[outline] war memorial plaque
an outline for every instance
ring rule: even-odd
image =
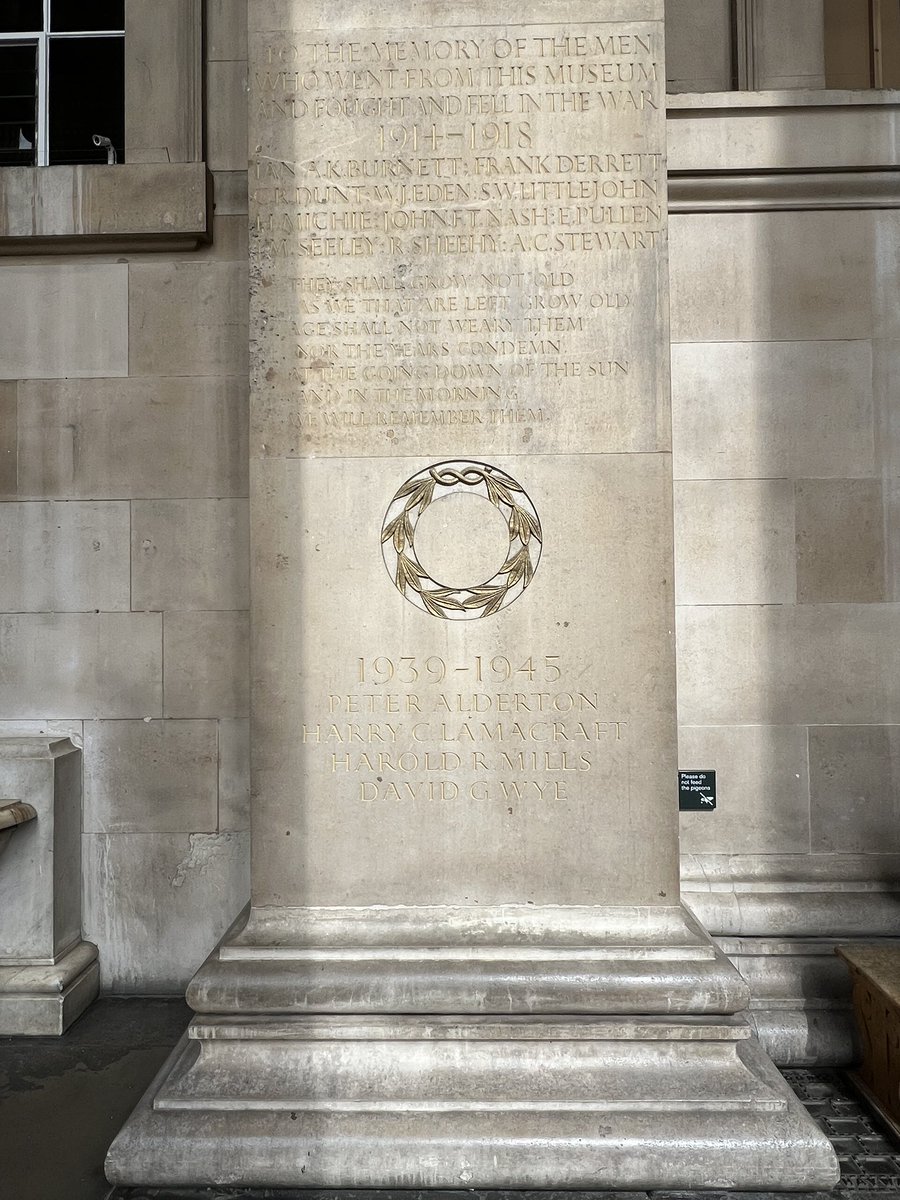
[[[257,844],[256,902],[287,906],[671,904],[678,886],[668,791],[674,767],[671,539],[666,343],[664,100],[660,26],[640,3],[585,21],[572,6],[543,5],[527,24],[484,24],[473,9],[443,5],[434,25],[258,32],[250,92],[257,151],[251,172],[256,371],[253,441],[255,485],[279,500],[256,508],[254,575],[278,580],[260,599],[271,616],[256,632],[257,661],[278,665],[255,685],[265,727],[257,741],[257,792],[268,813]]]
[[[255,0],[250,5],[251,434],[253,902],[191,983],[191,1037],[110,1150],[109,1177],[124,1183],[387,1187],[822,1187],[834,1182],[834,1156],[736,1014],[747,1006],[747,986],[680,903],[673,780],[676,767],[665,179],[665,75],[661,0],[557,0],[375,4]]]

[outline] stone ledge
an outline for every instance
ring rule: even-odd
[[[685,97],[670,97],[668,111],[668,165],[671,172],[714,172],[733,174],[741,172],[838,172],[852,170],[879,172],[895,166],[898,119],[897,93],[801,93],[799,105],[790,93],[736,94],[742,103],[730,104],[728,96],[712,97],[702,106],[687,106]],[[853,102],[859,97],[882,96],[880,102]],[[761,96],[769,99],[764,103],[753,103]],[[815,101],[803,102],[803,97],[815,97]]]
[[[702,885],[692,879],[683,881],[683,900],[714,937],[870,938],[895,934],[899,887],[894,881],[878,885],[862,881],[854,887],[787,881],[771,885],[739,878],[729,883]]]
[[[900,91],[893,89],[868,89],[860,90],[838,89],[798,88],[715,92],[667,93],[666,104],[668,113],[705,111],[712,115],[722,111],[740,111],[746,109],[865,107],[870,108],[900,106]]]
[[[204,163],[132,163],[113,165],[68,165],[39,168],[9,166],[0,171],[0,254],[71,253],[190,249],[208,241],[212,209],[212,181]]]
[[[791,211],[833,209],[894,209],[900,207],[900,171],[893,169],[879,170],[812,171],[794,172],[674,172],[669,174],[669,209],[672,214],[693,213]]]

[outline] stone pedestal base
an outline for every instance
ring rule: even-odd
[[[700,1019],[632,1018],[380,1018],[317,1016],[252,1020],[198,1018],[111,1150],[106,1166],[110,1180],[119,1184],[356,1187],[612,1188],[711,1187],[813,1189],[833,1186],[839,1175],[834,1153],[739,1018]]]
[[[835,954],[836,938],[749,938],[717,938],[716,943],[740,972],[751,990],[748,1018],[765,1051],[779,1067],[847,1066],[856,1061],[858,1043],[854,1031],[850,995],[850,980],[846,966]]]
[[[99,968],[97,948],[92,943],[81,942],[52,965],[37,965],[30,963],[0,966],[0,1036],[60,1036],[81,1015],[97,996],[99,989]]]
[[[0,1036],[59,1036],[82,1013],[99,992],[99,972],[96,947],[81,940],[81,841],[82,773],[81,752],[68,738],[42,737],[0,737],[0,796],[30,807],[36,816],[9,835],[0,862]]]
[[[855,1029],[851,999],[852,985],[847,965],[834,952],[847,940],[828,937],[806,938],[743,937],[715,939],[717,945],[727,955],[751,989],[748,1019],[765,1051],[779,1067],[850,1066],[860,1059],[860,1040]],[[853,944],[900,952],[900,939],[893,937],[854,937]]]
[[[760,1047],[739,1011],[747,1007],[747,984],[684,909],[508,909],[501,910],[254,911],[238,922],[194,979],[187,996],[198,1013],[182,1043],[110,1150],[106,1171],[112,1183],[166,1186],[238,1185],[382,1188],[823,1188],[838,1181],[834,1152]]]

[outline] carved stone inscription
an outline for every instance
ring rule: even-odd
[[[371,30],[357,39],[269,34],[250,79],[257,127],[268,132],[251,169],[251,223],[262,284],[276,274],[283,285],[271,298],[266,387],[283,420],[283,454],[316,453],[323,443],[393,453],[436,446],[450,432],[473,432],[494,446],[499,432],[509,449],[549,447],[577,431],[585,448],[657,449],[655,419],[623,421],[625,406],[655,401],[654,362],[641,354],[636,332],[654,316],[655,289],[640,286],[643,273],[654,272],[664,228],[665,169],[655,138],[664,100],[655,25],[453,29],[407,34]]]
[[[327,772],[336,777],[337,793],[360,802],[493,802],[507,804],[572,800],[571,778],[589,773],[604,775],[610,750],[626,736],[627,722],[603,719],[597,691],[567,691],[560,655],[529,656],[520,662],[498,654],[486,661],[479,655],[462,665],[433,654],[425,658],[376,656],[357,660],[356,678],[328,697],[328,719],[300,727],[300,741],[324,754]]]
[[[412,3],[407,29],[370,27],[371,5],[339,5],[331,31],[316,4],[283,0],[251,24],[251,467],[253,582],[255,903],[267,905],[662,903],[677,876],[671,784],[675,769],[671,569],[671,475],[668,450],[663,70],[660,21],[620,19],[630,0],[581,7],[564,0],[533,6],[535,24],[520,23],[511,3]],[[662,9],[635,1],[642,16]]]

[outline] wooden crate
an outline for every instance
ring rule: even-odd
[[[870,945],[837,947],[837,954],[846,961],[850,970],[853,987],[853,1004],[860,1037],[862,1060],[860,1067],[853,1075],[855,1081],[900,1136],[900,948],[896,944],[887,948]]]

